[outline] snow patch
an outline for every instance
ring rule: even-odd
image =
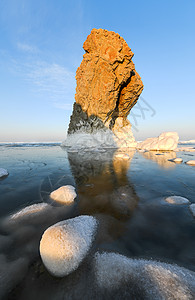
[[[164,200],[170,204],[180,205],[185,204],[189,204],[190,202],[188,199],[180,196],[172,196],[168,197]]]
[[[5,169],[4,168],[0,168],[0,178],[4,177],[9,175],[8,171]]]
[[[177,132],[164,132],[159,135],[159,137],[155,138],[149,138],[144,141],[140,143],[138,143],[137,147],[138,149],[151,150],[176,150],[179,138],[179,137]]]
[[[50,198],[55,201],[65,204],[69,204],[68,205],[73,203],[75,198],[76,198],[77,194],[76,195],[75,189],[74,187],[70,185],[65,185],[67,186],[63,186],[54,191],[50,194]]]
[[[126,294],[127,298],[132,298],[129,296],[135,295],[136,291],[141,291],[144,296],[148,299],[193,299],[195,284],[195,273],[184,268],[169,264],[152,261],[131,259],[119,254],[113,253],[96,253],[94,261],[94,268],[97,285],[102,289],[113,291],[121,287],[127,287]]]
[[[97,222],[94,217],[85,215],[86,216],[81,216],[71,219],[60,222],[48,228],[44,233],[40,242],[40,254],[43,262],[45,266],[51,274],[58,277],[62,277],[72,272],[77,269],[79,265],[85,257],[90,248],[92,244],[97,227]]]

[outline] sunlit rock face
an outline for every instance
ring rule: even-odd
[[[176,150],[178,145],[179,137],[177,132],[164,132],[159,135],[159,137],[155,138],[149,138],[142,142],[137,145],[138,150],[139,149],[150,150],[168,150],[168,151],[172,150]]]
[[[85,257],[90,248],[92,244],[97,227],[97,222],[95,218],[91,216],[80,216],[75,218],[63,221],[60,222],[48,228],[44,233],[41,240],[40,245],[40,254],[44,264],[50,273],[55,276],[60,277],[67,275],[77,269],[80,264]]]
[[[143,89],[143,84],[139,75],[136,71],[132,61],[133,53],[123,38],[118,34],[114,32],[101,29],[93,29],[84,43],[83,47],[85,51],[81,64],[76,73],[76,79],[77,83],[75,101],[68,131],[69,135],[79,131],[90,133],[94,133],[101,129],[106,130],[112,130],[117,137],[117,146],[121,147],[122,140],[130,140],[125,143],[125,147],[135,147],[135,141],[131,132],[131,126],[127,118],[131,109],[136,103]],[[121,122],[116,122],[119,117]],[[130,136],[126,135],[128,131]],[[116,133],[119,131],[118,136]]]

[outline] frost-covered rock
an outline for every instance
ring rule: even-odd
[[[195,166],[195,160],[190,160],[185,163],[189,165]]]
[[[41,213],[51,207],[48,204],[44,203],[37,203],[39,204],[34,204],[26,207],[22,209],[14,214],[13,214],[8,218],[13,221],[25,218],[33,217],[38,214]]]
[[[176,158],[172,160],[173,162],[178,163],[182,163],[183,161],[183,159],[181,158]]]
[[[84,215],[75,218],[60,222],[48,228],[44,233],[40,242],[40,254],[43,262],[45,266],[51,274],[58,277],[62,277],[72,272],[77,269],[80,264],[87,254],[92,244],[95,234],[97,227],[97,222],[95,218],[91,216]]]
[[[5,169],[4,168],[0,168],[0,178],[4,177],[9,175],[8,171]]]
[[[177,132],[165,132],[161,134],[156,138],[149,138],[144,141],[140,143],[138,143],[137,147],[138,149],[151,150],[173,150],[177,149],[177,148],[179,137]]]
[[[180,196],[172,196],[168,197],[164,200],[170,204],[182,205],[183,204],[189,204],[190,202],[188,199]]]
[[[116,143],[118,148],[136,148],[137,144],[137,142],[136,142],[131,129],[131,125],[129,121],[127,119],[126,121],[126,125],[124,125],[124,121],[122,117],[118,117],[115,122],[113,129],[112,128],[114,135],[114,140]]]
[[[152,261],[131,259],[119,254],[113,253],[96,253],[94,261],[94,271],[96,280],[98,287],[109,293],[113,292],[118,294],[118,289],[125,298],[121,299],[189,299],[194,299],[195,293],[195,273],[184,268],[169,264]]]
[[[63,186],[54,191],[50,194],[50,198],[55,201],[65,204],[69,204],[68,205],[73,203],[75,198],[76,198],[77,194],[76,195],[75,189],[74,187],[70,185],[65,185],[67,186]]]
[[[189,208],[194,217],[195,217],[195,203],[194,203],[190,205]]]
[[[107,130],[99,130],[93,133],[87,133],[81,129],[75,133],[71,134],[68,135],[66,139],[61,145],[63,147],[71,147],[68,151],[72,152],[76,152],[77,150],[81,150],[89,148],[93,149],[98,147],[101,148],[117,148],[117,145],[114,139],[114,135],[111,130],[105,129]]]

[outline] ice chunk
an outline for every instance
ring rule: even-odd
[[[183,161],[183,159],[182,158],[178,158],[178,157],[172,160],[172,161],[176,163],[182,163]]]
[[[140,143],[138,143],[137,147],[138,149],[151,150],[173,150],[177,149],[177,148],[179,137],[177,132],[164,132],[159,135],[159,137],[155,138],[149,138],[144,141]]]
[[[76,198],[77,194],[76,195],[75,189],[74,187],[70,185],[65,185],[67,186],[63,186],[54,191],[50,194],[50,198],[55,201],[65,204],[69,204],[73,203],[75,198]]]
[[[194,217],[195,217],[195,203],[194,203],[190,205],[189,208]]]
[[[92,244],[97,227],[97,222],[95,218],[91,216],[84,215],[75,218],[60,222],[48,228],[44,233],[41,240],[40,245],[40,252],[42,260],[45,266],[51,274],[58,277],[62,277],[72,272],[77,269],[79,265],[85,257],[90,248]]]
[[[190,160],[185,163],[189,165],[195,166],[195,160]]]
[[[168,197],[164,200],[170,204],[182,205],[183,204],[189,204],[190,202],[188,199],[180,196],[172,196]]]
[[[4,168],[0,168],[0,178],[4,177],[9,175],[8,171],[5,169]]]
[[[21,218],[26,217],[35,216],[33,215],[38,214],[42,212],[50,207],[51,206],[45,203],[37,203],[39,204],[34,204],[26,207],[22,209],[16,213],[10,216],[10,220],[17,220]]]

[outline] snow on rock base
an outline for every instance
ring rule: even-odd
[[[161,134],[156,138],[149,138],[144,141],[140,143],[138,143],[137,147],[138,149],[151,150],[173,150],[177,149],[178,141],[179,141],[179,137],[177,132],[165,132]]]
[[[188,199],[180,196],[172,196],[168,197],[164,200],[170,204],[182,205],[183,204],[189,204],[190,202]]]
[[[108,291],[109,292],[117,292],[117,290],[125,291],[125,299],[190,299],[194,299],[195,279],[195,273],[184,268],[169,264],[140,259],[131,259],[119,254],[113,253],[107,253],[96,253],[94,261],[94,270],[97,284],[100,288]],[[141,297],[135,297],[139,292]]]
[[[74,187],[70,185],[65,185],[67,186],[63,186],[54,191],[50,194],[50,198],[55,201],[65,204],[72,204],[77,195]]]
[[[6,169],[0,168],[0,178],[4,177],[9,175],[8,171]]]
[[[72,272],[77,269],[79,265],[85,257],[90,248],[92,244],[97,227],[97,222],[95,218],[91,216],[84,215],[75,218],[62,221],[48,228],[44,233],[40,242],[40,254],[43,262],[45,266],[51,274],[58,277],[62,277]]]

